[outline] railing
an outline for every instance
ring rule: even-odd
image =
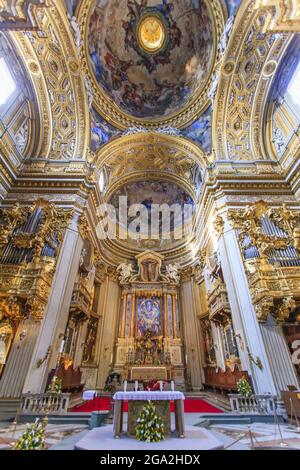
[[[277,397],[269,395],[254,395],[248,398],[235,394],[230,394],[229,396],[232,412],[238,413],[259,414],[269,415],[273,415],[275,411],[278,407],[277,404]]]
[[[55,394],[51,393],[46,393],[44,394],[26,394],[22,396],[22,407],[21,414],[33,414],[35,415],[48,413],[55,414],[63,414],[68,412],[70,393],[59,393]]]

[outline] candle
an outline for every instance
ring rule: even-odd
[[[135,391],[138,391],[138,381],[135,381]]]
[[[174,386],[174,381],[171,381],[171,390],[173,393],[175,389]]]
[[[124,392],[128,391],[127,390],[127,380],[124,380]]]
[[[160,381],[160,391],[164,390],[163,389],[163,383],[164,382]]]

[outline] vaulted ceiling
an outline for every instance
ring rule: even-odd
[[[58,187],[64,196],[55,195],[57,199],[79,204],[88,199],[89,190],[97,185],[101,174],[105,189],[94,193],[94,201],[107,201],[125,188],[128,193],[143,181],[147,183],[146,200],[158,182],[171,193],[185,195],[200,204],[196,216],[199,223],[208,189],[219,181],[237,180],[231,185],[232,198],[238,197],[239,179],[277,180],[285,189],[289,183],[296,194],[299,189],[297,171],[299,160],[298,119],[285,119],[289,111],[274,106],[274,90],[284,63],[288,61],[300,30],[300,20],[297,8],[298,0],[289,0],[283,3],[279,0],[129,0],[27,0],[21,4],[20,16],[10,20],[14,13],[8,3],[0,14],[0,30],[18,58],[21,72],[28,85],[26,93],[29,125],[24,127],[22,137],[27,143],[20,153],[13,132],[3,134],[0,143],[0,163],[5,170],[1,172],[1,194],[3,199],[11,188],[55,191]],[[287,135],[284,149],[279,131]],[[169,245],[160,248],[170,250]],[[143,249],[135,246],[129,249]]]

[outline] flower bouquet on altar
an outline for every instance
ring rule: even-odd
[[[147,443],[158,442],[164,440],[164,425],[161,418],[157,412],[155,405],[150,401],[143,407],[137,422],[136,431],[136,436],[137,440],[147,442]]]

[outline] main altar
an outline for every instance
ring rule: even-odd
[[[183,404],[185,398],[182,392],[172,391],[135,391],[133,392],[117,392],[113,398],[115,402],[114,411],[113,433],[115,438],[120,438],[123,431],[123,406],[124,402],[128,402],[128,411],[127,434],[129,436],[135,436],[137,421],[142,408],[147,402],[153,401],[163,421],[164,425],[165,435],[170,437],[171,433],[170,406],[170,402],[174,400],[175,422],[175,428],[177,437],[183,438],[185,433],[184,416],[184,408]]]
[[[113,368],[115,372],[119,372],[126,381],[137,381],[145,383],[151,381],[169,381],[174,380],[177,389],[183,389],[185,381],[184,371],[183,348],[181,332],[180,309],[178,291],[180,280],[180,265],[163,265],[164,257],[157,253],[148,250],[136,257],[136,264],[122,264],[118,267],[119,281],[122,288],[122,296],[118,337],[116,343],[116,353]]]

